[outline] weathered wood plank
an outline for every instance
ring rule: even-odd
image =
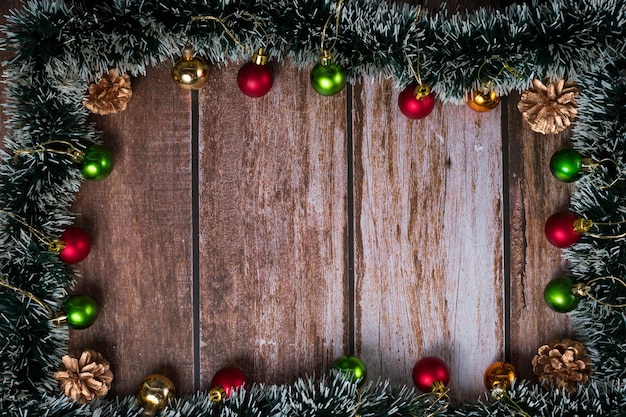
[[[201,143],[200,170],[200,215],[201,331],[202,388],[207,388],[214,373],[223,366],[239,366],[255,381],[273,383],[292,381],[300,375],[325,372],[331,362],[347,350],[347,316],[345,268],[346,246],[346,109],[345,92],[333,97],[322,97],[310,88],[307,70],[297,70],[288,65],[276,66],[276,84],[267,96],[257,99],[248,98],[239,91],[236,82],[237,67],[230,67],[213,73],[207,87],[200,92]]]
[[[114,392],[125,395],[135,393],[137,385],[143,377],[153,372],[165,373],[173,379],[180,393],[193,392],[193,367],[191,299],[191,220],[190,94],[179,89],[170,81],[169,68],[164,66],[157,69],[150,69],[147,77],[133,79],[133,97],[126,111],[115,115],[95,118],[100,129],[105,132],[105,146],[113,152],[116,167],[108,178],[100,182],[84,182],[73,210],[78,213],[77,223],[91,234],[93,248],[87,259],[75,266],[80,274],[75,292],[92,294],[99,302],[101,310],[98,320],[90,329],[71,332],[70,349],[97,348],[111,362],[115,377]]]
[[[481,115],[465,106],[440,105],[425,119],[416,122],[405,118],[397,107],[398,92],[387,82],[373,84],[366,80],[354,89],[355,192],[356,350],[367,364],[372,377],[386,377],[398,382],[412,385],[411,371],[416,361],[425,356],[439,356],[450,365],[452,394],[457,397],[473,399],[482,391],[482,373],[491,362],[502,359],[504,343],[503,324],[502,181],[500,119],[500,109]]]
[[[520,94],[511,94],[508,98],[508,124],[502,128],[508,129],[509,144],[508,167],[509,185],[511,241],[510,245],[511,259],[509,271],[511,279],[511,361],[517,365],[523,378],[532,378],[531,359],[537,353],[537,348],[552,339],[571,335],[567,315],[554,312],[544,302],[543,291],[549,280],[560,275],[564,266],[560,249],[551,246],[545,238],[544,227],[546,219],[554,213],[568,208],[571,186],[557,181],[550,173],[549,162],[553,153],[567,144],[566,134],[546,136],[532,132],[523,122],[517,107]]]

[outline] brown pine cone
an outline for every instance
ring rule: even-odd
[[[580,342],[567,339],[551,342],[550,344],[541,346],[538,350],[538,354],[532,359],[533,370],[534,374],[538,376],[540,382],[545,386],[553,388],[564,388],[571,392],[575,391],[580,383],[585,384],[593,373],[591,361],[584,346]]]
[[[107,74],[96,83],[89,84],[89,98],[82,103],[92,112],[101,115],[105,115],[125,110],[128,102],[132,96],[132,91],[130,77],[126,74],[119,76],[113,68]]]
[[[92,350],[86,350],[81,353],[79,358],[71,354],[63,356],[61,370],[54,373],[54,378],[59,380],[61,389],[65,395],[81,404],[88,403],[96,398],[105,396],[110,388],[113,377],[110,367],[109,362],[103,359],[101,354]]]
[[[533,89],[524,91],[518,104],[518,108],[524,119],[530,126],[533,131],[545,134],[558,134],[570,126],[577,113],[575,98],[578,94],[578,90],[573,82],[561,79],[545,85],[537,79],[533,79]]]

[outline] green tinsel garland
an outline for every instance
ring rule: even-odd
[[[191,0],[119,0],[93,8],[60,0],[30,1],[8,17],[6,48],[16,52],[4,72],[7,96],[8,132],[0,167],[0,208],[20,216],[46,236],[57,236],[74,220],[69,208],[81,183],[80,171],[66,157],[48,153],[11,162],[13,152],[53,139],[67,141],[82,150],[102,137],[87,120],[88,112],[82,105],[87,83],[111,68],[134,75],[144,74],[146,67],[174,59],[187,41],[213,64],[250,59],[215,22],[191,22],[191,15],[223,16],[240,10],[253,15],[267,31],[268,51],[274,61],[289,60],[302,68],[311,66],[319,59],[319,41],[325,20],[337,8],[336,2],[320,0],[227,0],[202,2]],[[451,14],[445,10],[421,13],[408,42],[407,55],[416,58],[419,38],[422,77],[444,102],[461,102],[467,93],[487,79],[502,95],[527,88],[533,78],[568,78],[580,85],[580,115],[574,127],[572,143],[581,154],[598,159],[612,157],[623,170],[626,147],[626,83],[625,76],[626,3],[622,0],[555,0],[539,5],[514,5],[502,10],[485,9]],[[4,415],[97,416],[135,416],[141,409],[132,397],[78,406],[59,395],[51,376],[67,349],[68,331],[53,327],[40,306],[15,291],[0,286],[0,410]],[[307,377],[290,386],[254,386],[221,405],[211,404],[203,393],[177,400],[161,415],[176,416],[220,415],[257,416],[331,415],[342,416],[423,416],[431,412],[413,390],[379,381],[358,394],[354,384],[332,375],[317,381]],[[521,380],[509,395],[530,415],[553,416],[616,415],[626,408],[626,316],[623,310],[585,302],[573,314],[574,327],[591,352],[597,376],[575,393],[549,392]],[[345,3],[334,55],[353,81],[366,74],[393,79],[401,87],[413,79],[404,57],[403,40],[418,12],[416,7],[385,4],[375,0],[353,0]],[[6,216],[0,216],[0,274],[13,285],[31,293],[57,311],[73,281],[73,271],[45,248],[23,226]],[[601,275],[626,276],[626,240],[595,240],[587,237],[565,252],[575,280],[582,282]],[[620,221],[626,219],[626,187],[623,180],[610,189],[599,189],[587,176],[581,179],[572,198],[572,209],[584,217],[606,221]],[[443,415],[508,416],[512,413],[505,405],[485,399],[477,404],[453,404]],[[251,21],[235,16],[231,22],[240,41],[253,50],[264,36]],[[626,297],[608,283],[604,289]],[[502,71],[503,63],[516,71]]]

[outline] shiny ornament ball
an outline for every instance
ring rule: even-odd
[[[86,150],[84,158],[81,164],[81,173],[85,179],[94,180],[102,180],[109,176],[112,171],[114,162],[112,154],[106,149],[100,146],[91,146]]]
[[[70,264],[78,263],[87,257],[91,248],[91,241],[86,232],[79,228],[75,227],[69,227],[62,233],[61,238],[65,246],[58,254],[59,258],[64,262]]]
[[[175,396],[175,387],[172,381],[163,375],[157,374],[151,374],[145,378],[139,385],[138,389],[137,398],[144,408],[141,417],[153,417],[160,411],[164,409]]]
[[[99,310],[98,305],[94,299],[87,295],[70,295],[65,300],[62,306],[66,321],[69,327],[73,329],[83,329],[87,328],[93,324],[97,318]]]
[[[226,399],[230,397],[232,391],[242,386],[248,382],[244,373],[239,369],[235,367],[227,367],[221,369],[214,374],[210,384],[212,389],[222,389],[224,392],[224,396]]]
[[[582,233],[577,232],[574,228],[574,223],[579,217],[579,216],[569,211],[556,213],[549,217],[545,224],[545,228],[544,229],[547,240],[553,245],[559,248],[568,248],[581,240]]]
[[[398,105],[402,113],[407,117],[411,119],[420,119],[424,118],[430,114],[434,108],[436,100],[434,95],[426,85],[418,85],[417,83],[413,83],[408,86],[399,94],[398,101]]]
[[[194,55],[193,49],[190,47],[186,47],[183,51],[183,56],[176,61],[172,69],[171,75],[173,80],[178,87],[187,90],[196,90],[202,87],[207,82],[209,74],[209,64],[202,58]]]
[[[438,382],[446,386],[449,382],[450,374],[447,366],[444,361],[436,357],[426,357],[419,360],[415,365],[412,372],[412,379],[417,388],[424,392],[431,392],[434,384]]]
[[[487,368],[484,374],[484,383],[486,388],[490,390],[498,389],[499,390],[508,390],[515,379],[519,377],[517,369],[514,365],[506,362],[495,362]]]
[[[572,182],[577,180],[581,175],[583,168],[583,157],[578,152],[571,148],[564,148],[554,153],[550,161],[550,169],[553,176],[558,180],[564,182]]]
[[[466,103],[469,107],[478,112],[488,112],[496,108],[499,104],[501,99],[495,90],[483,91],[475,90],[468,95]]]
[[[367,372],[365,364],[358,357],[350,355],[346,355],[338,358],[331,364],[331,368],[336,369],[351,375],[352,381],[354,382],[358,381],[362,383],[367,377]]]
[[[331,63],[325,65],[321,63],[317,63],[313,68],[310,75],[310,81],[313,88],[320,94],[324,96],[331,96],[337,94],[344,88],[346,81],[346,74],[342,67],[336,64]]]
[[[557,277],[559,278],[552,279],[546,286],[544,290],[544,299],[547,305],[553,310],[560,313],[566,313],[574,310],[577,306],[580,300],[572,291],[574,283],[570,278],[564,277]]]
[[[267,94],[272,88],[274,77],[273,71],[269,65],[260,65],[254,62],[248,62],[241,67],[238,73],[237,82],[240,89],[245,95],[255,98],[261,97]]]

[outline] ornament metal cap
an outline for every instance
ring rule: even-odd
[[[584,233],[588,232],[593,225],[593,221],[589,219],[581,218],[579,218],[574,221],[573,226],[574,231],[578,233]]]
[[[225,390],[220,386],[221,387],[216,387],[210,390],[209,393],[209,400],[216,403],[221,402],[226,396]]]
[[[252,62],[256,64],[257,65],[266,65],[268,60],[268,56],[265,52],[265,48],[259,48],[253,55]]]
[[[415,97],[418,99],[422,99],[429,95],[431,90],[428,84],[419,84],[415,89],[414,94],[415,92]]]
[[[188,45],[187,47],[186,45],[182,51],[182,55],[183,59],[188,60],[189,60],[193,59],[194,55],[194,49],[191,47],[193,46]]]
[[[595,161],[591,158],[583,158],[582,160],[582,164],[581,166],[583,171],[589,173],[595,171],[599,165],[599,163]]]
[[[331,53],[327,50],[323,50],[321,55],[320,58],[320,64],[323,66],[330,66],[333,62],[333,58]]]

